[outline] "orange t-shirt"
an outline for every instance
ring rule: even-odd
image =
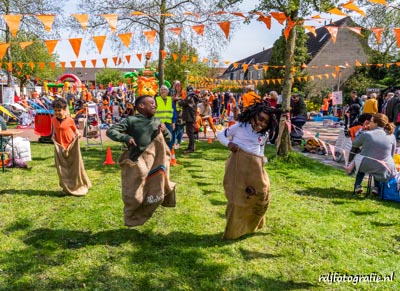
[[[52,122],[53,130],[55,134],[55,138],[56,142],[62,145],[64,149],[67,149],[68,147],[73,141],[76,135],[77,129],[77,128],[73,119],[69,117],[67,117],[60,122],[56,117],[52,117]]]

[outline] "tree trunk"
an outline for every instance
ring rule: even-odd
[[[294,61],[294,54],[296,38],[296,25],[290,31],[287,41],[286,45],[285,58],[285,72],[283,84],[282,97],[282,109],[287,112],[291,111],[290,110],[290,103],[292,86]],[[277,140],[277,155],[280,156],[286,157],[291,149],[291,145],[289,127],[290,126],[287,122],[288,118],[286,114],[282,114],[280,121],[279,128],[279,134]],[[291,19],[297,19],[298,11],[294,11],[291,15]]]
[[[166,10],[166,0],[162,0],[160,9],[161,13],[160,17],[159,36],[159,52],[158,71],[159,87],[164,84],[164,62],[162,56],[162,51],[165,50],[165,28],[166,16],[165,18]]]

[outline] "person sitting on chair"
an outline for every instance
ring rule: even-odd
[[[393,134],[394,130],[394,125],[388,121],[386,114],[373,114],[369,124],[369,130],[364,131],[356,137],[352,144],[352,148],[349,160],[350,161],[354,160],[354,167],[357,173],[355,184],[355,192],[359,194],[363,192],[361,184],[366,172],[374,177],[374,186],[372,189],[372,193],[376,195],[379,193],[379,187],[376,181],[386,181],[393,177],[396,173],[395,164],[393,158],[396,146],[396,140]],[[361,148],[360,153],[355,156],[356,149]]]

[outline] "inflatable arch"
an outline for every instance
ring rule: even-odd
[[[62,75],[59,79],[60,82],[64,82],[64,80],[68,79],[72,79],[75,83],[78,86],[76,87],[80,87],[82,84],[81,80],[76,75],[72,74],[66,74]]]

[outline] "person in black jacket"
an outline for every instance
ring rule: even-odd
[[[351,93],[351,97],[352,97],[348,105],[348,109],[345,113],[345,128],[347,128],[353,126],[353,124],[357,123],[358,118],[360,114],[362,105],[361,99],[357,96],[357,92],[353,90]]]
[[[189,141],[188,148],[182,153],[187,154],[191,153],[195,151],[195,139],[194,132],[195,128],[194,126],[196,118],[197,105],[199,101],[198,95],[197,97],[192,86],[188,86],[187,91],[187,96],[185,99],[179,98],[178,103],[182,108],[182,118],[185,122],[186,126],[186,133],[188,137]]]

